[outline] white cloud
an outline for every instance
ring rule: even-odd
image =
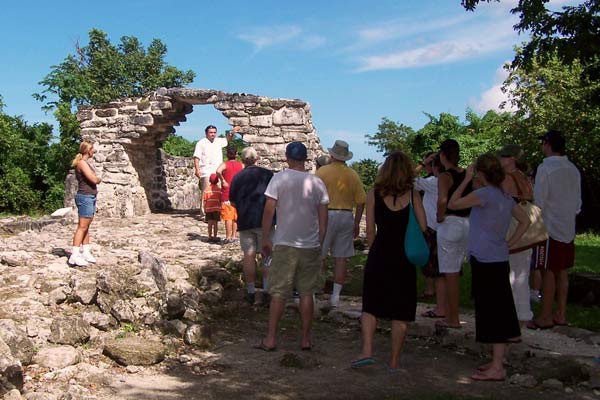
[[[482,55],[494,52],[500,49],[506,48],[511,46],[513,42],[512,31],[511,34],[500,34],[494,37],[486,34],[481,34],[480,36],[460,37],[453,40],[442,41],[424,46],[380,55],[362,57],[359,60],[360,65],[357,69],[358,72],[378,70],[412,68],[456,62],[462,60],[475,58]]]
[[[469,101],[470,106],[476,111],[480,113],[484,113],[490,110],[515,112],[516,108],[509,103],[507,94],[502,91],[502,86],[504,81],[508,75],[508,72],[502,66],[496,70],[493,86],[483,92],[478,99]],[[502,110],[499,105],[505,102],[505,106]]]
[[[265,48],[285,43],[298,37],[302,33],[302,29],[300,27],[293,25],[288,26],[277,26],[257,28],[252,31],[240,34],[236,37],[250,43],[254,46],[257,52]]]
[[[463,14],[449,18],[442,18],[433,20],[421,21],[416,21],[412,20],[408,21],[403,19],[396,19],[380,23],[376,26],[362,29],[358,31],[359,43],[364,44],[370,44],[377,42],[385,41],[402,37],[407,37],[415,35],[457,26],[463,23],[472,16],[464,12]]]

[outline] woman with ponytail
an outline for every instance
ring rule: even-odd
[[[72,253],[68,261],[69,265],[85,266],[89,263],[94,263],[97,261],[90,252],[89,245],[90,241],[89,228],[96,211],[97,184],[101,183],[101,179],[97,176],[94,168],[89,162],[95,151],[93,143],[85,139],[80,145],[78,153],[72,162],[71,166],[75,169],[75,174],[78,184],[78,191],[75,197],[75,202],[77,206],[79,218],[78,225],[73,238],[73,248]]]

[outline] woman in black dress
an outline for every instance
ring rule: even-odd
[[[415,266],[407,260],[404,250],[404,238],[410,210],[409,203],[412,194],[414,211],[422,231],[426,231],[426,218],[420,195],[413,190],[414,168],[409,157],[398,150],[387,157],[376,178],[374,188],[368,194],[366,205],[367,240],[370,249],[364,274],[363,297],[363,306],[361,319],[362,331],[362,352],[350,365],[354,368],[374,364],[373,353],[373,340],[378,318],[392,319],[392,343],[391,356],[387,365],[390,370],[398,369],[400,355],[408,327],[408,323],[415,320],[417,299],[416,276]]]

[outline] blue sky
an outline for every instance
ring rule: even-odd
[[[148,0],[52,1],[33,1],[6,2],[0,11],[0,90],[8,115],[22,115],[29,123],[54,121],[52,115],[44,113],[31,95],[42,90],[38,82],[69,54],[73,53],[75,43],[87,44],[89,30],[95,27],[106,32],[115,45],[122,36],[137,36],[146,47],[154,37],[160,39],[168,46],[167,62],[183,70],[192,69],[197,75],[190,87],[249,93],[278,98],[298,98],[311,103],[314,125],[324,146],[329,148],[337,138],[348,140],[356,160],[366,158],[383,159],[375,148],[365,143],[365,135],[374,133],[383,116],[419,129],[427,120],[423,112],[434,114],[448,112],[463,117],[467,106],[479,112],[496,107],[503,99],[499,86],[503,79],[502,64],[512,59],[514,46],[524,40],[511,29],[517,19],[508,12],[515,0],[481,5],[474,13],[464,11],[459,0],[351,1],[229,1],[225,2]],[[196,106],[188,121],[177,128],[177,134],[196,141],[207,124],[214,124],[222,130],[228,128],[226,119],[211,106]],[[551,2],[555,7],[565,2],[556,0]]]

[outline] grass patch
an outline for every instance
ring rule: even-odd
[[[600,274],[600,234],[591,232],[576,235],[576,255],[575,266],[568,272],[572,273],[580,272]],[[573,326],[593,331],[600,332],[600,306],[586,306],[574,303],[569,303],[567,309],[567,321]],[[342,294],[356,296],[362,296],[362,287],[363,273],[367,258],[365,254],[360,253],[351,258],[348,264],[348,275],[346,283],[343,288]],[[471,267],[466,262],[463,266],[463,273],[460,283],[460,308],[465,309],[473,309],[473,302],[471,295]],[[417,277],[418,293],[423,293],[425,288],[425,276],[418,270]],[[326,261],[328,268],[328,280],[332,280],[333,260],[329,257]],[[536,316],[539,311],[539,304],[533,303],[532,308]],[[431,300],[426,302],[433,303]]]
[[[575,241],[575,265],[571,272],[580,272],[600,274],[600,234],[590,232],[577,235]]]

